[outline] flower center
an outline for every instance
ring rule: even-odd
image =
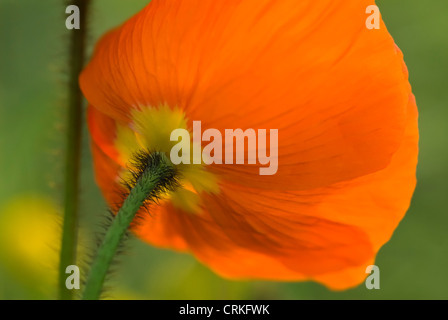
[[[164,152],[169,159],[171,149],[179,142],[170,140],[171,132],[176,129],[185,129],[191,131],[187,126],[187,120],[183,111],[179,109],[172,109],[165,105],[158,108],[150,107],[144,107],[139,110],[135,110],[131,113],[133,121],[129,126],[117,124],[117,137],[115,141],[115,146],[119,153],[120,157],[120,163],[123,168],[121,175],[122,179],[127,180],[128,171],[126,169],[132,156],[140,150],[145,149],[151,152],[154,151]],[[200,213],[201,209],[200,203],[201,199],[200,195],[204,192],[215,194],[219,192],[219,187],[217,177],[207,169],[205,163],[193,164],[195,161],[190,161],[191,164],[180,164],[176,166],[180,174],[180,182],[182,186],[175,191],[165,195],[164,199],[168,200],[176,207],[190,213]],[[193,146],[192,140],[189,146]],[[192,156],[194,152],[189,152]]]

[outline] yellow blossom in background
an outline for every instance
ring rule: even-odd
[[[41,293],[45,296],[50,297],[55,293],[56,281],[58,267],[61,230],[60,223],[59,209],[55,203],[43,197],[32,195],[22,195],[11,200],[0,208],[0,266],[13,278],[27,288]]]

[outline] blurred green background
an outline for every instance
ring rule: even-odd
[[[364,285],[342,292],[333,292],[315,283],[235,282],[221,279],[188,255],[153,248],[134,240],[129,241],[127,252],[116,269],[113,281],[108,283],[108,297],[124,299],[448,299],[448,55],[448,2],[444,0],[422,1],[378,1],[388,29],[403,52],[410,72],[410,79],[420,109],[421,150],[418,172],[418,185],[411,208],[390,241],[380,251],[376,263],[381,268],[381,290],[367,290]],[[66,113],[67,53],[69,32],[65,27],[65,2],[60,0],[0,0],[0,299],[55,299],[56,269],[58,254],[64,145],[64,121]],[[102,217],[106,207],[93,180],[87,131],[84,138],[82,186],[81,191],[81,253],[89,252],[91,237],[102,224]],[[101,34],[124,21],[147,4],[147,0],[95,0],[90,21],[90,49]]]

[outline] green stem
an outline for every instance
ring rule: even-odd
[[[114,257],[118,247],[124,235],[128,229],[136,214],[145,202],[157,196],[161,190],[169,190],[175,186],[176,174],[175,170],[164,154],[157,152],[147,156],[149,158],[139,158],[144,160],[142,172],[134,176],[136,180],[128,196],[121,207],[106,234],[94,260],[87,280],[83,297],[84,300],[95,300],[99,299],[105,278],[110,265]]]
[[[78,77],[83,68],[85,56],[86,22],[89,4],[90,0],[74,0],[69,3],[78,6],[80,13],[80,29],[75,29],[68,31],[71,33],[70,54],[69,97],[67,138],[66,147],[65,179],[64,192],[64,215],[62,239],[59,270],[59,298],[65,300],[73,299],[73,291],[67,289],[65,283],[67,275],[65,272],[67,266],[76,264],[77,233],[78,221],[78,196],[80,169],[83,102],[82,94],[79,87],[78,81]]]

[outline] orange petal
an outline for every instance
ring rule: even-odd
[[[122,204],[122,195],[125,190],[122,187],[119,182],[119,171],[121,167],[114,161],[103,152],[101,148],[97,146],[93,141],[91,147],[92,152],[94,169],[95,177],[96,181],[102,192],[108,204],[113,207],[118,204]]]
[[[264,0],[232,1],[153,1],[142,11],[122,26],[106,35],[99,44],[94,57],[81,76],[81,86],[90,103],[107,115],[122,121],[131,121],[129,109],[166,104],[182,108],[190,120],[202,120],[203,128],[230,129],[279,129],[279,170],[276,175],[259,177],[258,166],[221,165],[213,169],[225,179],[245,185],[264,189],[293,190],[314,188],[358,177],[385,168],[399,145],[403,135],[407,98],[407,79],[403,73],[401,55],[395,51],[395,44],[382,23],[380,30],[368,30],[365,26],[365,8],[373,1],[272,1]]]
[[[222,185],[220,196],[203,196],[204,212],[200,215],[192,215],[172,208],[159,217],[145,221],[139,230],[138,235],[149,242],[164,246],[149,230],[155,225],[166,223],[165,227],[172,233],[181,235],[190,249],[200,260],[222,275],[233,278],[255,278],[285,280],[314,279],[334,289],[343,289],[359,284],[366,277],[365,268],[373,262],[376,254],[382,245],[387,242],[408,208],[415,185],[415,170],[417,161],[418,143],[417,112],[412,94],[409,101],[408,123],[404,141],[386,169],[370,175],[328,187],[305,191],[280,192],[255,190],[228,184]]]
[[[102,113],[96,108],[90,105],[89,105],[87,109],[87,117],[88,125],[91,137],[96,146],[101,149],[104,153],[117,162],[119,162],[119,156],[118,152],[115,147],[116,131],[116,121]]]
[[[154,245],[191,251],[202,261],[219,273],[229,277],[292,280],[314,279],[332,288],[340,289],[355,285],[365,277],[365,267],[372,263],[379,248],[388,240],[407,209],[415,186],[415,171],[418,149],[417,111],[409,86],[402,56],[382,23],[380,30],[366,30],[364,9],[373,1],[294,1],[247,0],[243,1],[153,1],[145,9],[121,27],[107,34],[99,44],[94,57],[80,78],[81,87],[90,103],[98,110],[90,114],[100,122],[91,124],[97,180],[110,204],[117,199],[112,195],[118,170],[111,144],[111,136],[104,131],[114,130],[111,120],[132,122],[130,110],[148,106],[167,105],[183,109],[190,121],[201,120],[204,129],[279,129],[279,172],[273,176],[259,176],[258,166],[218,165],[210,167],[221,179],[221,193],[217,195],[202,195],[202,214],[193,215],[178,209],[168,202],[157,208],[150,219],[145,219],[134,229],[138,236]]]

